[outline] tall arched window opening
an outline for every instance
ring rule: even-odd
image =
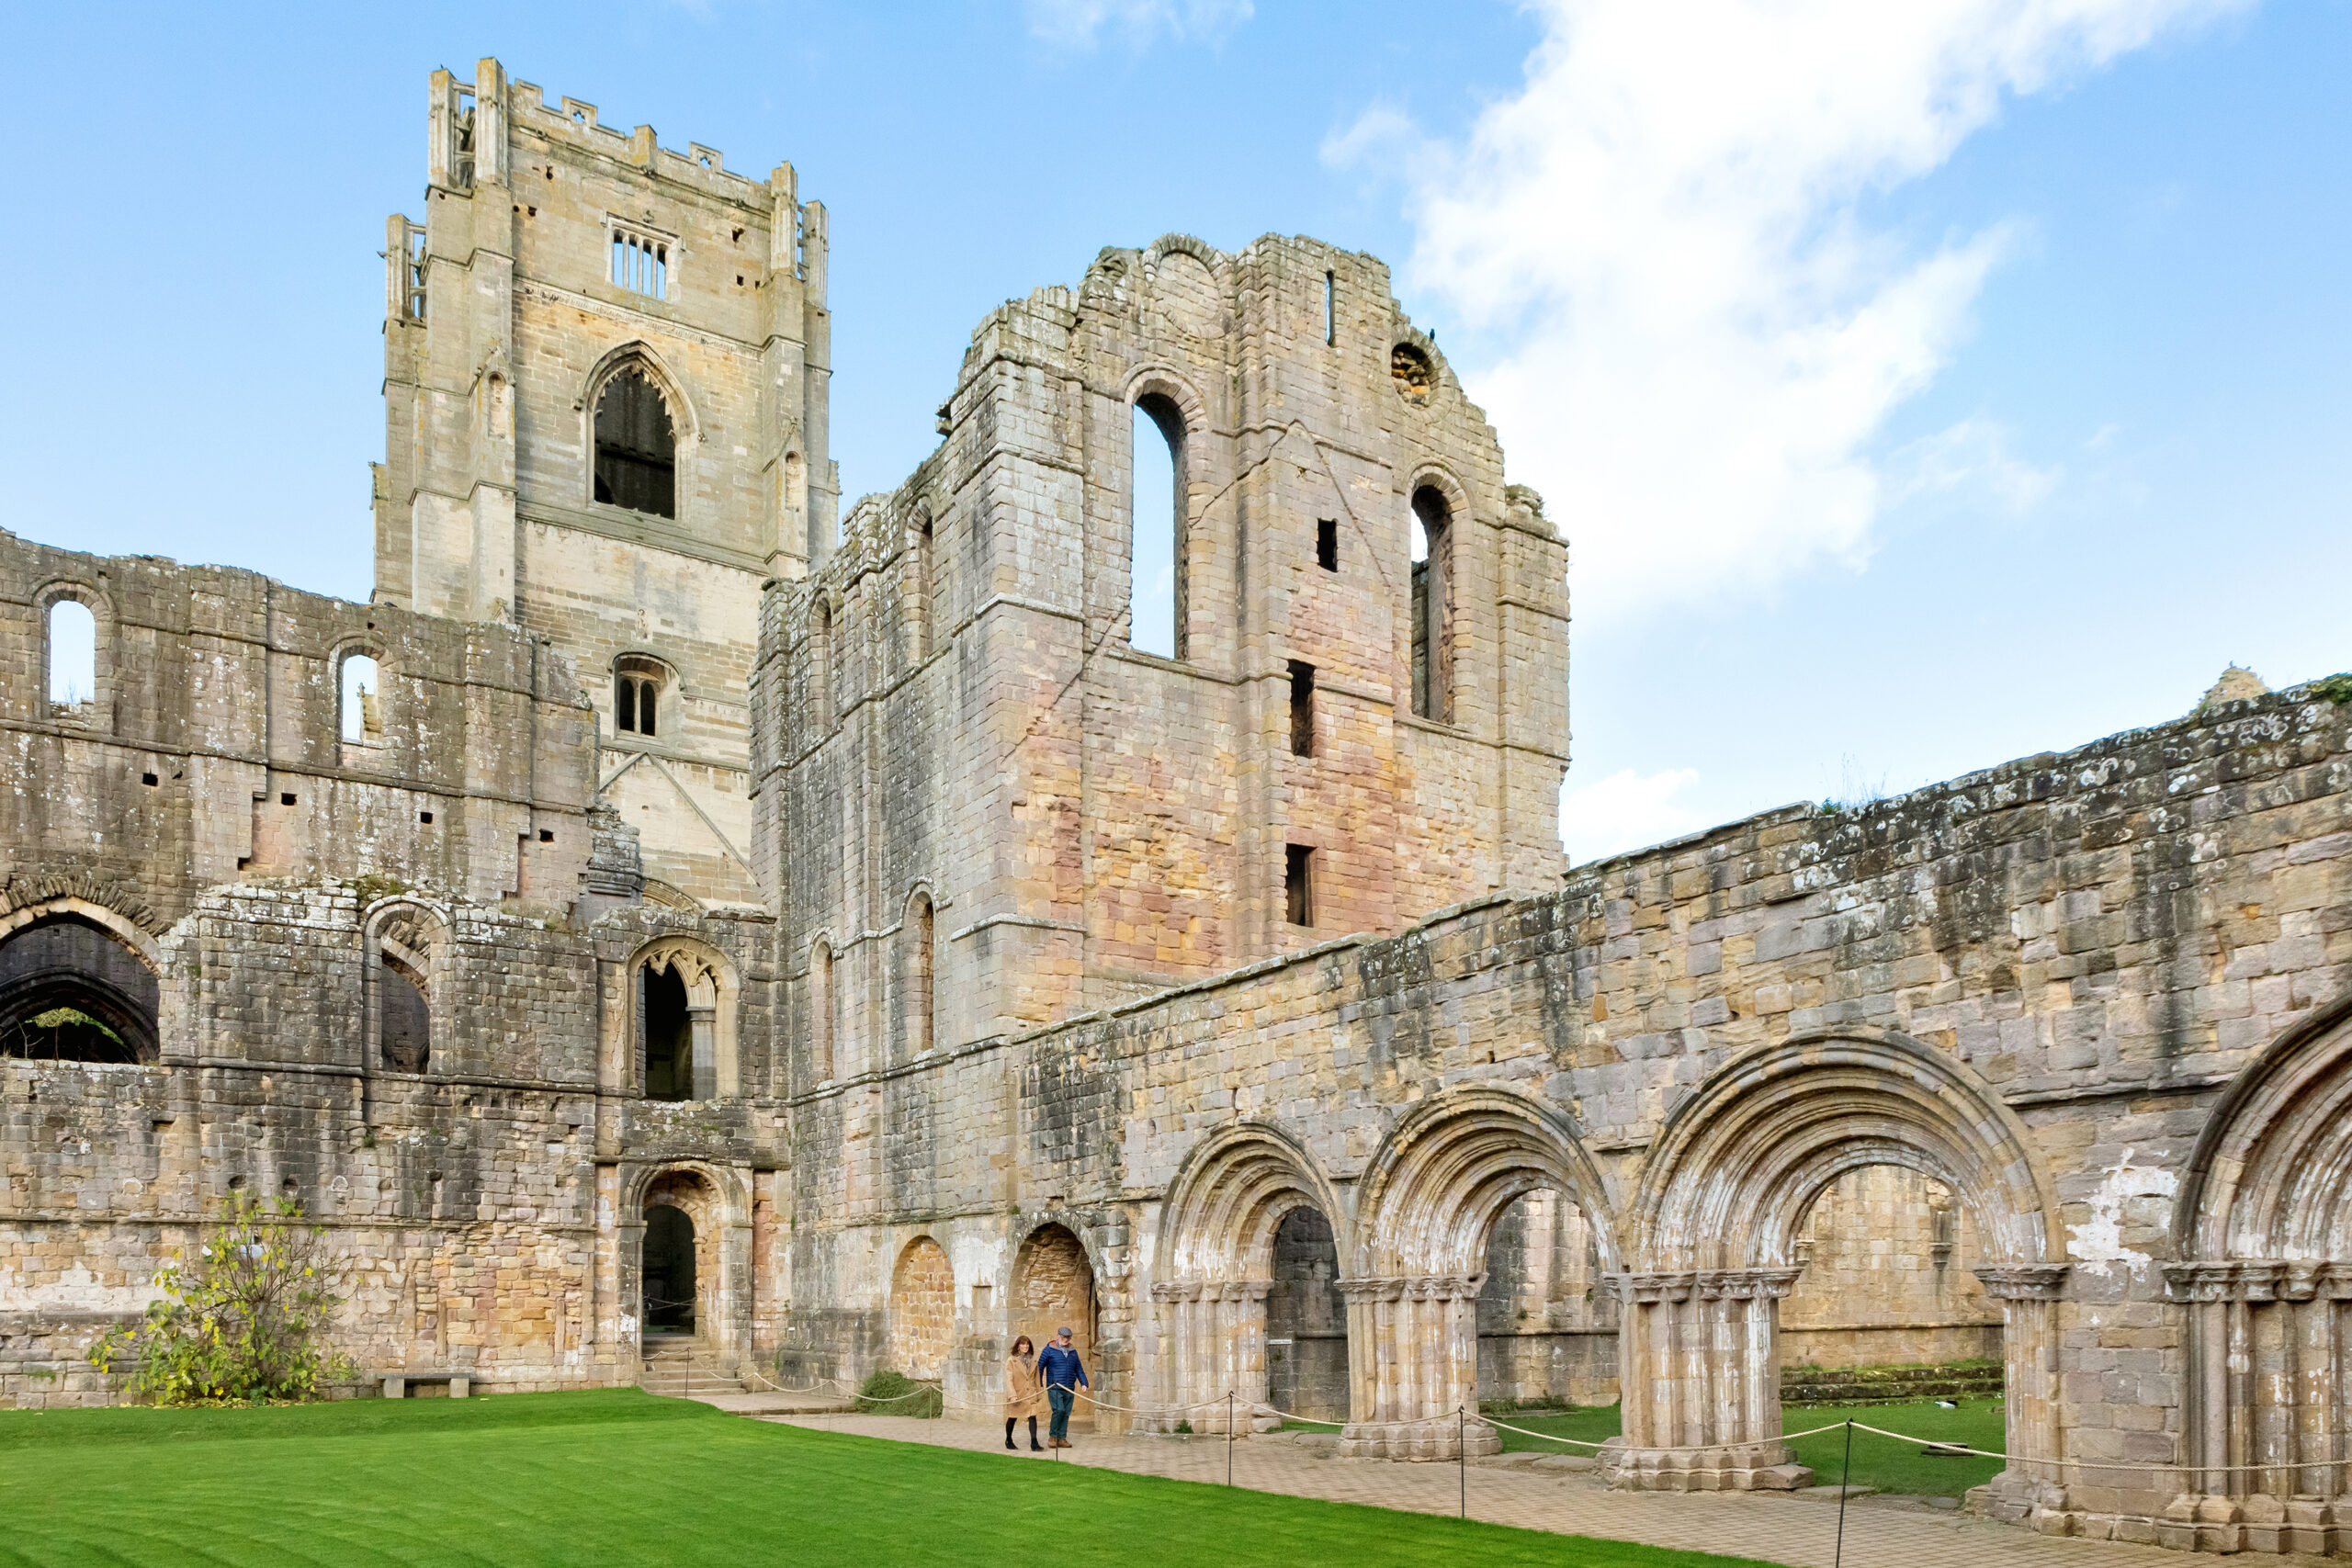
[[[1452,720],[1453,629],[1450,589],[1452,535],[1450,509],[1442,494],[1433,487],[1422,486],[1412,494],[1411,591],[1411,709],[1414,716],[1444,723]]]
[[[673,968],[647,966],[639,970],[640,1002],[645,1069],[645,1092],[649,1099],[680,1101],[693,1098],[694,1077],[693,1029],[685,984]]]
[[[49,699],[53,715],[78,718],[89,715],[96,698],[96,622],[90,606],[69,597],[55,601],[49,609],[48,660]]]
[[[430,1015],[424,976],[389,953],[381,953],[378,988],[381,1061],[388,1070],[422,1074],[430,1060]]]
[[[599,397],[594,416],[594,500],[665,518],[675,518],[675,442],[672,419],[658,387],[639,369],[630,367],[609,379]]]
[[[1165,396],[1148,394],[1136,401],[1131,412],[1131,539],[1130,647],[1175,660],[1186,658],[1186,592],[1183,542],[1186,501],[1184,423],[1180,410]]]
[[[909,1055],[920,1056],[933,1046],[934,991],[934,912],[930,896],[918,891],[910,901],[904,929],[906,950],[903,962],[907,1001],[906,1035]]]
[[[159,987],[155,976],[130,948],[99,925],[67,913],[38,919],[0,943],[0,1057],[119,1064],[151,1062],[156,1058]]]
[[[933,650],[932,604],[934,554],[934,530],[933,518],[926,513],[921,519],[912,553],[910,615],[913,625],[915,657],[918,661],[928,658]]]
[[[380,672],[377,660],[365,654],[351,654],[343,660],[340,674],[340,733],[344,741],[359,744],[380,744],[383,739]]]
[[[626,656],[615,662],[614,693],[615,729],[650,738],[660,734],[665,672],[654,660]]]
[[[811,1043],[811,1083],[825,1083],[835,1077],[835,1049],[834,958],[830,943],[820,941],[812,947],[809,972],[809,1025]]]

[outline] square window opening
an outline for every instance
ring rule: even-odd
[[[1327,571],[1337,572],[1339,569],[1339,534],[1337,519],[1319,519],[1317,525],[1317,557],[1318,567]]]

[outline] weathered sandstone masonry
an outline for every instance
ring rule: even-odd
[[[637,1382],[651,1358],[805,1379],[901,1370],[988,1405],[1012,1335],[1072,1326],[1112,1426],[1261,1428],[1283,1408],[1344,1421],[1347,1453],[1425,1460],[1497,1446],[1482,1401],[1623,1398],[1617,1484],[1691,1489],[1792,1485],[1779,1393],[1783,1364],[1998,1355],[2012,1460],[1984,1501],[2010,1521],[2214,1550],[2342,1551],[2352,1512],[2352,677],[2209,701],[2189,717],[1857,807],[1795,807],[1564,874],[1554,828],[1566,743],[1566,544],[1371,257],[1272,235],[1232,254],[1173,235],[989,313],[937,413],[942,445],[899,490],[835,515],[824,439],[825,220],[784,166],[759,186],[506,77],[434,78],[425,220],[393,224],[376,604],[340,604],[237,570],[0,546],[0,1397],[32,1405],[115,1397],[83,1356],[92,1337],[152,1299],[156,1267],[239,1189],[300,1200],[348,1268],[339,1336],[369,1371],[463,1373],[486,1391]],[[1166,573],[1149,566],[1136,442],[1174,469]],[[95,626],[95,690],[66,691],[65,637]],[[1136,646],[1157,604],[1175,653]]]

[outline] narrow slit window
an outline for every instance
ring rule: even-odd
[[[1317,564],[1325,571],[1337,572],[1339,569],[1339,532],[1337,519],[1319,519],[1317,525]]]
[[[834,963],[831,944],[820,941],[812,949],[809,970],[809,994],[812,1084],[829,1081],[835,1076],[834,1000]]]
[[[1414,716],[1450,724],[1453,651],[1449,578],[1451,549],[1450,509],[1441,491],[1425,485],[1412,496],[1411,629],[1410,692]]]
[[[1131,412],[1131,535],[1130,646],[1146,652],[1180,660],[1185,657],[1185,591],[1182,539],[1184,514],[1184,427],[1181,412],[1165,397],[1148,395],[1136,402]]]
[[[380,671],[377,660],[365,654],[348,655],[342,663],[340,688],[341,737],[345,742],[367,745],[381,744],[383,737]]]
[[[1289,843],[1285,848],[1285,896],[1287,922],[1293,926],[1312,927],[1315,923],[1313,895],[1313,849],[1308,846]]]
[[[49,611],[49,699],[53,713],[62,716],[86,717],[96,698],[96,622],[90,607],[75,599],[62,598],[53,603]]]
[[[1316,715],[1315,710],[1316,671],[1314,665],[1292,660],[1289,663],[1290,691],[1291,751],[1296,757],[1312,757],[1315,750]]]
[[[1334,272],[1327,271],[1323,282],[1323,320],[1325,342],[1329,344],[1336,344],[1336,279]]]

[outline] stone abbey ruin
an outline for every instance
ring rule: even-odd
[[[1567,742],[1567,544],[1371,256],[1272,236],[1231,254],[1172,235],[990,312],[938,411],[939,446],[896,491],[840,510],[828,445],[827,220],[784,165],[758,183],[482,65],[433,79],[423,217],[390,220],[374,599],[339,603],[240,570],[82,554],[0,534],[6,870],[0,919],[0,1396],[28,1405],[117,1397],[83,1356],[232,1189],[299,1199],[345,1264],[344,1347],[370,1372],[461,1373],[487,1391],[638,1382],[653,1356],[803,1381],[896,1370],[984,1403],[1011,1336],[1073,1324],[1114,1425],[1219,1430],[1228,1390],[1253,1427],[1277,1408],[1345,1421],[1344,1452],[1416,1460],[1493,1448],[1478,1401],[1623,1398],[1618,1485],[1701,1489],[1790,1484],[1780,1401],[1790,1371],[1977,1359],[2006,1390],[2008,1462],[1984,1506],[2031,1528],[2217,1550],[2337,1551],[2352,1532],[2352,680],[2210,701],[2190,717],[1848,809],[1798,806],[1572,869],[1555,831]],[[1153,539],[1136,475],[1167,461],[1175,519]],[[73,637],[94,644],[94,691],[52,689]],[[1148,600],[1173,646],[1135,646]]]

